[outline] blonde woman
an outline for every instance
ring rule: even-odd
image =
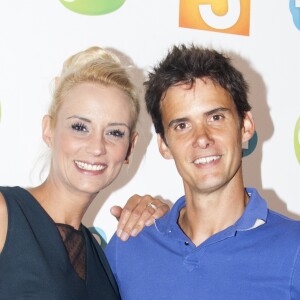
[[[36,299],[40,300],[99,299],[119,299],[118,288],[101,248],[85,226],[81,223],[83,215],[98,193],[112,182],[118,175],[123,164],[126,163],[137,141],[138,135],[135,129],[139,111],[139,103],[132,84],[125,70],[114,55],[98,47],[92,47],[73,56],[65,62],[61,75],[57,80],[52,102],[47,115],[43,118],[42,127],[43,140],[52,151],[49,175],[43,183],[37,187],[25,189],[20,187],[0,187],[0,299]],[[143,205],[149,214],[145,204],[139,204],[140,199],[134,197],[129,204],[130,210],[135,206]],[[155,217],[163,215],[168,209],[165,205],[155,212]]]

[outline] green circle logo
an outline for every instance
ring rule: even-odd
[[[101,244],[101,246],[104,250],[107,245],[107,237],[105,233],[101,228],[97,227],[90,227],[88,228],[91,233],[98,236],[100,240]]]
[[[247,149],[243,148],[242,152],[242,156],[245,157],[251,154],[255,149],[257,145],[258,140],[258,136],[256,130],[254,134],[252,137],[249,141],[248,143],[248,147]]]
[[[74,12],[85,15],[101,15],[110,13],[115,11],[118,9],[124,4],[125,0],[59,0],[65,7]]]
[[[296,124],[294,134],[294,147],[296,156],[299,163],[300,165],[300,117],[299,117]]]

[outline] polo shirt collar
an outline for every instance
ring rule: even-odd
[[[246,188],[246,191],[250,197],[249,201],[241,218],[236,222],[235,226],[237,231],[243,231],[250,230],[262,225],[266,222],[267,218],[268,210],[266,201],[259,195],[256,189],[252,188]]]
[[[234,232],[239,231],[243,231],[250,230],[262,225],[266,222],[267,218],[268,210],[266,201],[260,196],[256,189],[252,188],[246,188],[246,192],[248,193],[250,197],[249,201],[241,218],[237,220],[237,222],[228,228],[231,233],[230,235],[234,235]],[[165,217],[156,220],[156,226],[159,231],[166,234],[171,233],[176,227],[178,228],[177,222],[181,208],[185,207],[185,196],[183,196],[176,201],[171,210]],[[225,228],[225,232],[226,230],[229,235],[229,233]]]

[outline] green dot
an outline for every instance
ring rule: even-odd
[[[106,248],[107,244],[107,237],[105,233],[101,228],[97,227],[90,227],[88,228],[91,233],[98,236],[100,240],[101,244],[101,246],[104,250]]]
[[[74,12],[85,15],[101,15],[105,14],[110,13],[117,10],[118,9],[124,4],[125,0],[59,0],[65,7]]]
[[[296,124],[294,134],[294,147],[296,156],[299,163],[300,163],[300,117],[299,117]]]
[[[255,149],[257,145],[258,139],[257,133],[255,130],[255,132],[251,139],[249,140],[248,145],[248,149],[243,149],[243,157],[249,156]]]

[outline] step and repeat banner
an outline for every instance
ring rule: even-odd
[[[256,134],[244,148],[244,172],[246,185],[256,187],[268,201],[270,207],[300,220],[300,72],[300,0],[139,0],[17,0],[2,2],[0,13],[0,135],[1,139],[0,154],[0,185],[19,185],[25,187],[39,184],[44,177],[44,161],[48,159],[44,154],[46,149],[41,140],[41,120],[47,110],[51,97],[53,79],[60,73],[63,61],[72,54],[91,46],[97,45],[114,51],[124,63],[134,65],[132,75],[139,90],[142,106],[142,110],[138,127],[140,138],[129,165],[125,166],[116,182],[100,194],[89,209],[84,219],[86,225],[101,233],[105,240],[109,240],[116,227],[116,220],[109,214],[109,208],[115,204],[122,205],[133,193],[148,194],[162,198],[172,203],[183,194],[182,184],[173,162],[164,160],[158,152],[154,129],[143,105],[143,81],[148,70],[158,62],[172,45],[182,43],[192,43],[212,47],[229,54],[235,64],[244,74],[250,85],[250,99],[256,124]]]

